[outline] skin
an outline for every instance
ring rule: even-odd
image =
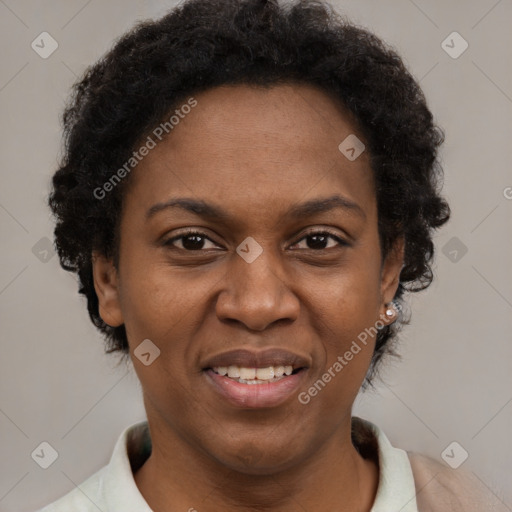
[[[375,188],[367,151],[351,163],[337,148],[350,133],[364,141],[350,115],[334,98],[311,86],[292,84],[263,89],[244,85],[219,87],[196,95],[197,105],[137,166],[125,195],[120,230],[120,249],[118,267],[101,255],[94,253],[94,278],[103,320],[114,327],[125,323],[134,367],[141,382],[153,446],[152,454],[134,476],[140,491],[154,512],[196,509],[200,512],[269,510],[277,512],[304,510],[370,511],[378,485],[377,462],[362,459],[350,441],[351,409],[372,358],[373,339],[305,406],[294,395],[281,406],[248,410],[235,407],[213,391],[199,364],[210,356],[235,348],[283,347],[307,358],[311,363],[300,390],[305,392],[347,350],[360,333],[380,320],[396,291],[403,262],[402,239],[382,263],[378,236]],[[150,207],[177,197],[199,198],[223,208],[232,219],[225,224],[179,209],[166,208],[148,217]],[[293,205],[338,194],[357,204],[361,210],[338,208],[295,219],[285,217]],[[160,357],[145,367],[132,352],[146,338],[160,347]],[[235,250],[250,235],[264,250],[250,265]],[[163,244],[190,226],[207,236],[196,251],[186,249],[194,240],[180,238],[172,244]],[[317,249],[308,234],[310,230],[321,234],[326,229],[347,242],[346,246],[329,237]]]

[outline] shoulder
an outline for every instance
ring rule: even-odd
[[[472,472],[462,467],[453,469],[446,464],[419,453],[403,450],[392,445],[384,433],[377,425],[357,417],[352,417],[352,441],[364,459],[378,455],[379,473],[379,485],[373,511],[404,510],[418,512],[508,512],[512,511],[504,503],[503,491],[491,482],[485,483]],[[398,495],[405,497],[407,501],[405,505],[399,504],[394,508],[389,506]]]
[[[427,456],[413,452],[407,452],[414,478],[418,508],[422,512],[504,512],[508,510],[503,504],[495,492],[491,490],[477,477],[471,472],[461,468],[453,469]]]
[[[112,511],[116,512],[134,510],[141,512],[150,510],[139,491],[134,480],[133,472],[144,463],[151,451],[151,442],[147,420],[127,426],[118,438],[109,462],[86,480],[65,495],[36,512],[85,512]]]

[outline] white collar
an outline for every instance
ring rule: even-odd
[[[379,470],[379,481],[377,493],[371,512],[418,512],[416,500],[416,494],[413,474],[407,453],[401,449],[393,447],[383,431],[373,423],[358,418],[360,423],[370,429],[375,436],[378,444]],[[104,481],[105,501],[108,505],[107,511],[142,512],[151,512],[150,508],[140,493],[135,483],[127,453],[127,445],[129,437],[134,436],[140,441],[147,431],[147,421],[143,421],[126,428],[117,442]]]
[[[414,478],[409,458],[406,451],[392,446],[389,440],[381,429],[374,424],[366,420],[358,419],[361,423],[372,431],[376,438],[378,445],[379,471],[379,482],[376,497],[371,512],[418,512],[416,497],[416,492]]]
[[[77,488],[38,512],[67,512],[72,509],[95,512],[99,509],[103,512],[152,512],[136,485],[132,470],[129,454],[133,461],[136,457],[147,457],[150,450],[149,428],[146,420],[131,425],[122,432],[116,443],[109,463],[90,477]],[[353,424],[358,428],[364,428],[378,444],[379,474],[379,481],[376,499],[370,512],[418,512],[413,474],[407,453],[400,449],[393,447],[383,432],[371,422],[354,417]]]

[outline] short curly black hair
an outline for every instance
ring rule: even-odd
[[[444,139],[443,132],[434,122],[422,91],[395,51],[372,33],[351,23],[322,1],[302,0],[281,5],[277,0],[186,0],[160,19],[140,22],[116,41],[115,45],[76,82],[62,118],[65,144],[58,170],[54,173],[49,204],[56,218],[55,241],[62,268],[79,274],[79,293],[86,295],[90,319],[105,336],[107,353],[118,351],[127,355],[128,345],[125,328],[107,326],[99,315],[92,274],[92,251],[98,251],[117,262],[120,214],[128,177],[101,200],[96,193],[131,156],[138,143],[190,95],[222,85],[246,84],[263,87],[289,83],[313,85],[338,98],[353,115],[364,138],[376,184],[379,235],[383,259],[401,235],[405,241],[404,263],[395,300],[400,307],[405,291],[415,292],[427,288],[433,279],[431,264],[434,253],[432,231],[445,223],[451,214],[448,204],[439,194],[442,174],[438,150]],[[378,362],[385,353],[393,353],[390,343],[396,336],[403,319],[378,331],[374,354],[365,383],[370,383]]]

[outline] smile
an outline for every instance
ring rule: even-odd
[[[225,376],[236,381],[237,382],[245,384],[260,384],[278,381],[292,374],[294,370],[291,365],[285,366],[271,366],[264,368],[255,368],[241,367],[234,365],[226,367],[214,367],[213,371],[221,376]]]
[[[296,369],[290,372],[290,368],[284,367],[288,372],[268,379],[232,377],[228,374],[222,375],[216,371],[219,367],[206,369],[202,374],[205,375],[208,386],[213,390],[216,397],[229,404],[238,408],[249,409],[277,407],[296,395],[302,387],[302,383],[307,373],[307,368]],[[263,371],[265,376],[271,375],[270,367],[262,368],[248,368],[240,367],[240,374],[252,377],[258,370]],[[274,370],[279,370],[283,367],[276,366]],[[237,374],[235,369],[232,374]],[[225,371],[221,366],[220,370]],[[229,371],[229,367],[225,369]]]
[[[222,401],[238,408],[262,408],[275,407],[283,403],[297,393],[311,365],[311,358],[307,356],[276,347],[255,352],[246,348],[241,348],[213,355],[201,362],[202,374],[208,387],[213,393],[213,399]]]

